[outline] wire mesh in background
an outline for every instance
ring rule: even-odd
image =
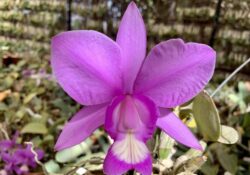
[[[148,37],[148,47],[150,48],[157,43],[161,41],[176,37],[180,37],[187,41],[201,42],[207,44],[211,43],[217,52],[217,71],[226,74],[232,72],[235,68],[246,60],[250,55],[250,0],[192,0],[194,1],[186,0],[181,1],[173,0],[149,0],[145,1],[136,1],[141,10],[147,27]],[[16,54],[23,59],[29,57],[35,59],[42,59],[49,56],[49,46],[50,38],[57,33],[70,29],[91,29],[100,31],[114,38],[117,31],[119,20],[129,1],[115,0],[13,0],[0,0],[0,55]],[[250,66],[248,66],[241,71],[244,75],[250,75]]]

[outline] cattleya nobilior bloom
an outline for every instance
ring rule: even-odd
[[[177,141],[189,147],[197,149],[202,149],[198,141],[192,133],[170,109],[188,101],[201,91],[211,78],[214,70],[216,53],[213,49],[206,45],[197,43],[186,43],[180,39],[173,39],[162,42],[154,47],[146,57],[146,32],[144,23],[139,11],[135,3],[131,1],[124,15],[120,24],[118,33],[115,41],[98,32],[89,30],[79,30],[66,32],[56,35],[52,40],[52,56],[51,61],[53,72],[62,88],[76,101],[84,106],[65,126],[55,146],[56,150],[61,150],[72,146],[78,144],[91,135],[94,130],[103,125],[108,134],[113,138],[114,142],[111,146],[104,161],[104,173],[110,175],[118,175],[124,173],[130,169],[134,169],[144,175],[150,175],[152,172],[152,162],[149,150],[146,145],[146,141],[151,137],[156,127],[160,128]]]

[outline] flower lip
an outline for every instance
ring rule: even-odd
[[[123,95],[117,97],[113,99],[111,103],[107,109],[105,123],[105,127],[106,131],[110,134],[112,138],[116,139],[118,134],[132,133],[137,135],[142,138],[150,138],[154,130],[157,117],[157,110],[154,103],[149,99],[147,97],[135,95]]]

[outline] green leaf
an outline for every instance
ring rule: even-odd
[[[174,165],[174,169],[179,169],[177,168],[183,166],[184,163],[192,159],[195,160],[195,158],[202,157],[203,153],[204,152],[199,150],[193,149],[192,148],[190,149],[184,154],[177,158]],[[205,150],[205,149],[207,145],[204,141],[200,141],[200,145],[201,144],[203,149]]]
[[[159,151],[159,157],[160,159],[164,159],[168,158],[168,157],[173,149],[174,143],[175,143],[174,139],[173,139],[163,132],[161,132],[160,135]]]
[[[243,120],[243,125],[241,125],[245,128],[249,127],[250,129],[250,112],[242,115],[244,116]],[[0,105],[1,107],[1,102]],[[0,107],[0,109],[1,109],[1,108]]]
[[[32,93],[30,94],[24,98],[23,103],[26,104],[30,102],[37,94],[36,93]]]
[[[0,111],[6,111],[8,108],[6,104],[1,102],[0,103]]]
[[[192,148],[190,149],[183,155],[190,159],[195,157],[202,156],[203,153],[204,152],[199,150],[193,149]],[[201,141],[199,142],[203,149],[204,151],[206,149],[207,145],[207,143],[203,141]]]
[[[57,152],[55,157],[57,162],[62,163],[70,162],[76,160],[76,158],[82,154],[83,154],[89,151],[89,148],[92,143],[91,139],[88,139],[83,142],[79,144],[69,148],[67,148],[61,151]]]
[[[23,133],[38,134],[46,134],[48,131],[44,123],[33,122],[31,123],[26,124],[22,129],[21,132],[22,133],[25,134]]]
[[[45,168],[48,173],[56,173],[60,171],[60,167],[54,160],[50,160],[44,164],[44,166]]]
[[[238,162],[237,155],[232,154],[228,154],[222,147],[220,148],[218,148],[216,152],[217,153],[217,157],[219,161],[223,168],[233,174],[235,174],[237,170],[238,166],[237,167]]]
[[[56,107],[57,107],[63,111],[68,113],[70,111],[69,107],[70,106],[61,99],[56,99],[52,101],[52,104]]]
[[[228,94],[228,97],[232,102],[237,103],[241,100],[240,99],[238,95],[236,94]]]
[[[184,172],[184,174],[193,173],[195,172],[206,162],[207,158],[206,156],[199,156],[197,157],[193,157],[195,158],[188,159],[179,164],[179,166],[175,166],[173,172],[174,170],[174,174],[178,174],[179,173]]]
[[[238,132],[233,128],[228,126],[222,125],[221,128],[221,134],[218,140],[218,142],[226,144],[233,144],[237,142],[239,138]]]
[[[247,88],[245,83],[241,81],[241,82],[238,83],[238,86],[240,98],[245,99],[249,94],[249,92]]]
[[[217,141],[220,135],[220,120],[218,112],[216,107],[211,97],[204,91],[202,92],[196,96],[193,102],[193,113],[195,120],[197,124],[198,129],[203,136],[205,140],[212,141]]]
[[[215,165],[211,164],[208,160],[207,162],[203,164],[200,170],[202,170],[200,171],[206,175],[217,175],[219,170],[219,165]]]

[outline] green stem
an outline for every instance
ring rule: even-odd
[[[246,65],[250,62],[250,58],[248,58],[244,63],[240,65],[237,69],[228,76],[217,88],[211,95],[212,98],[218,91],[220,91],[223,86],[235,75]]]

